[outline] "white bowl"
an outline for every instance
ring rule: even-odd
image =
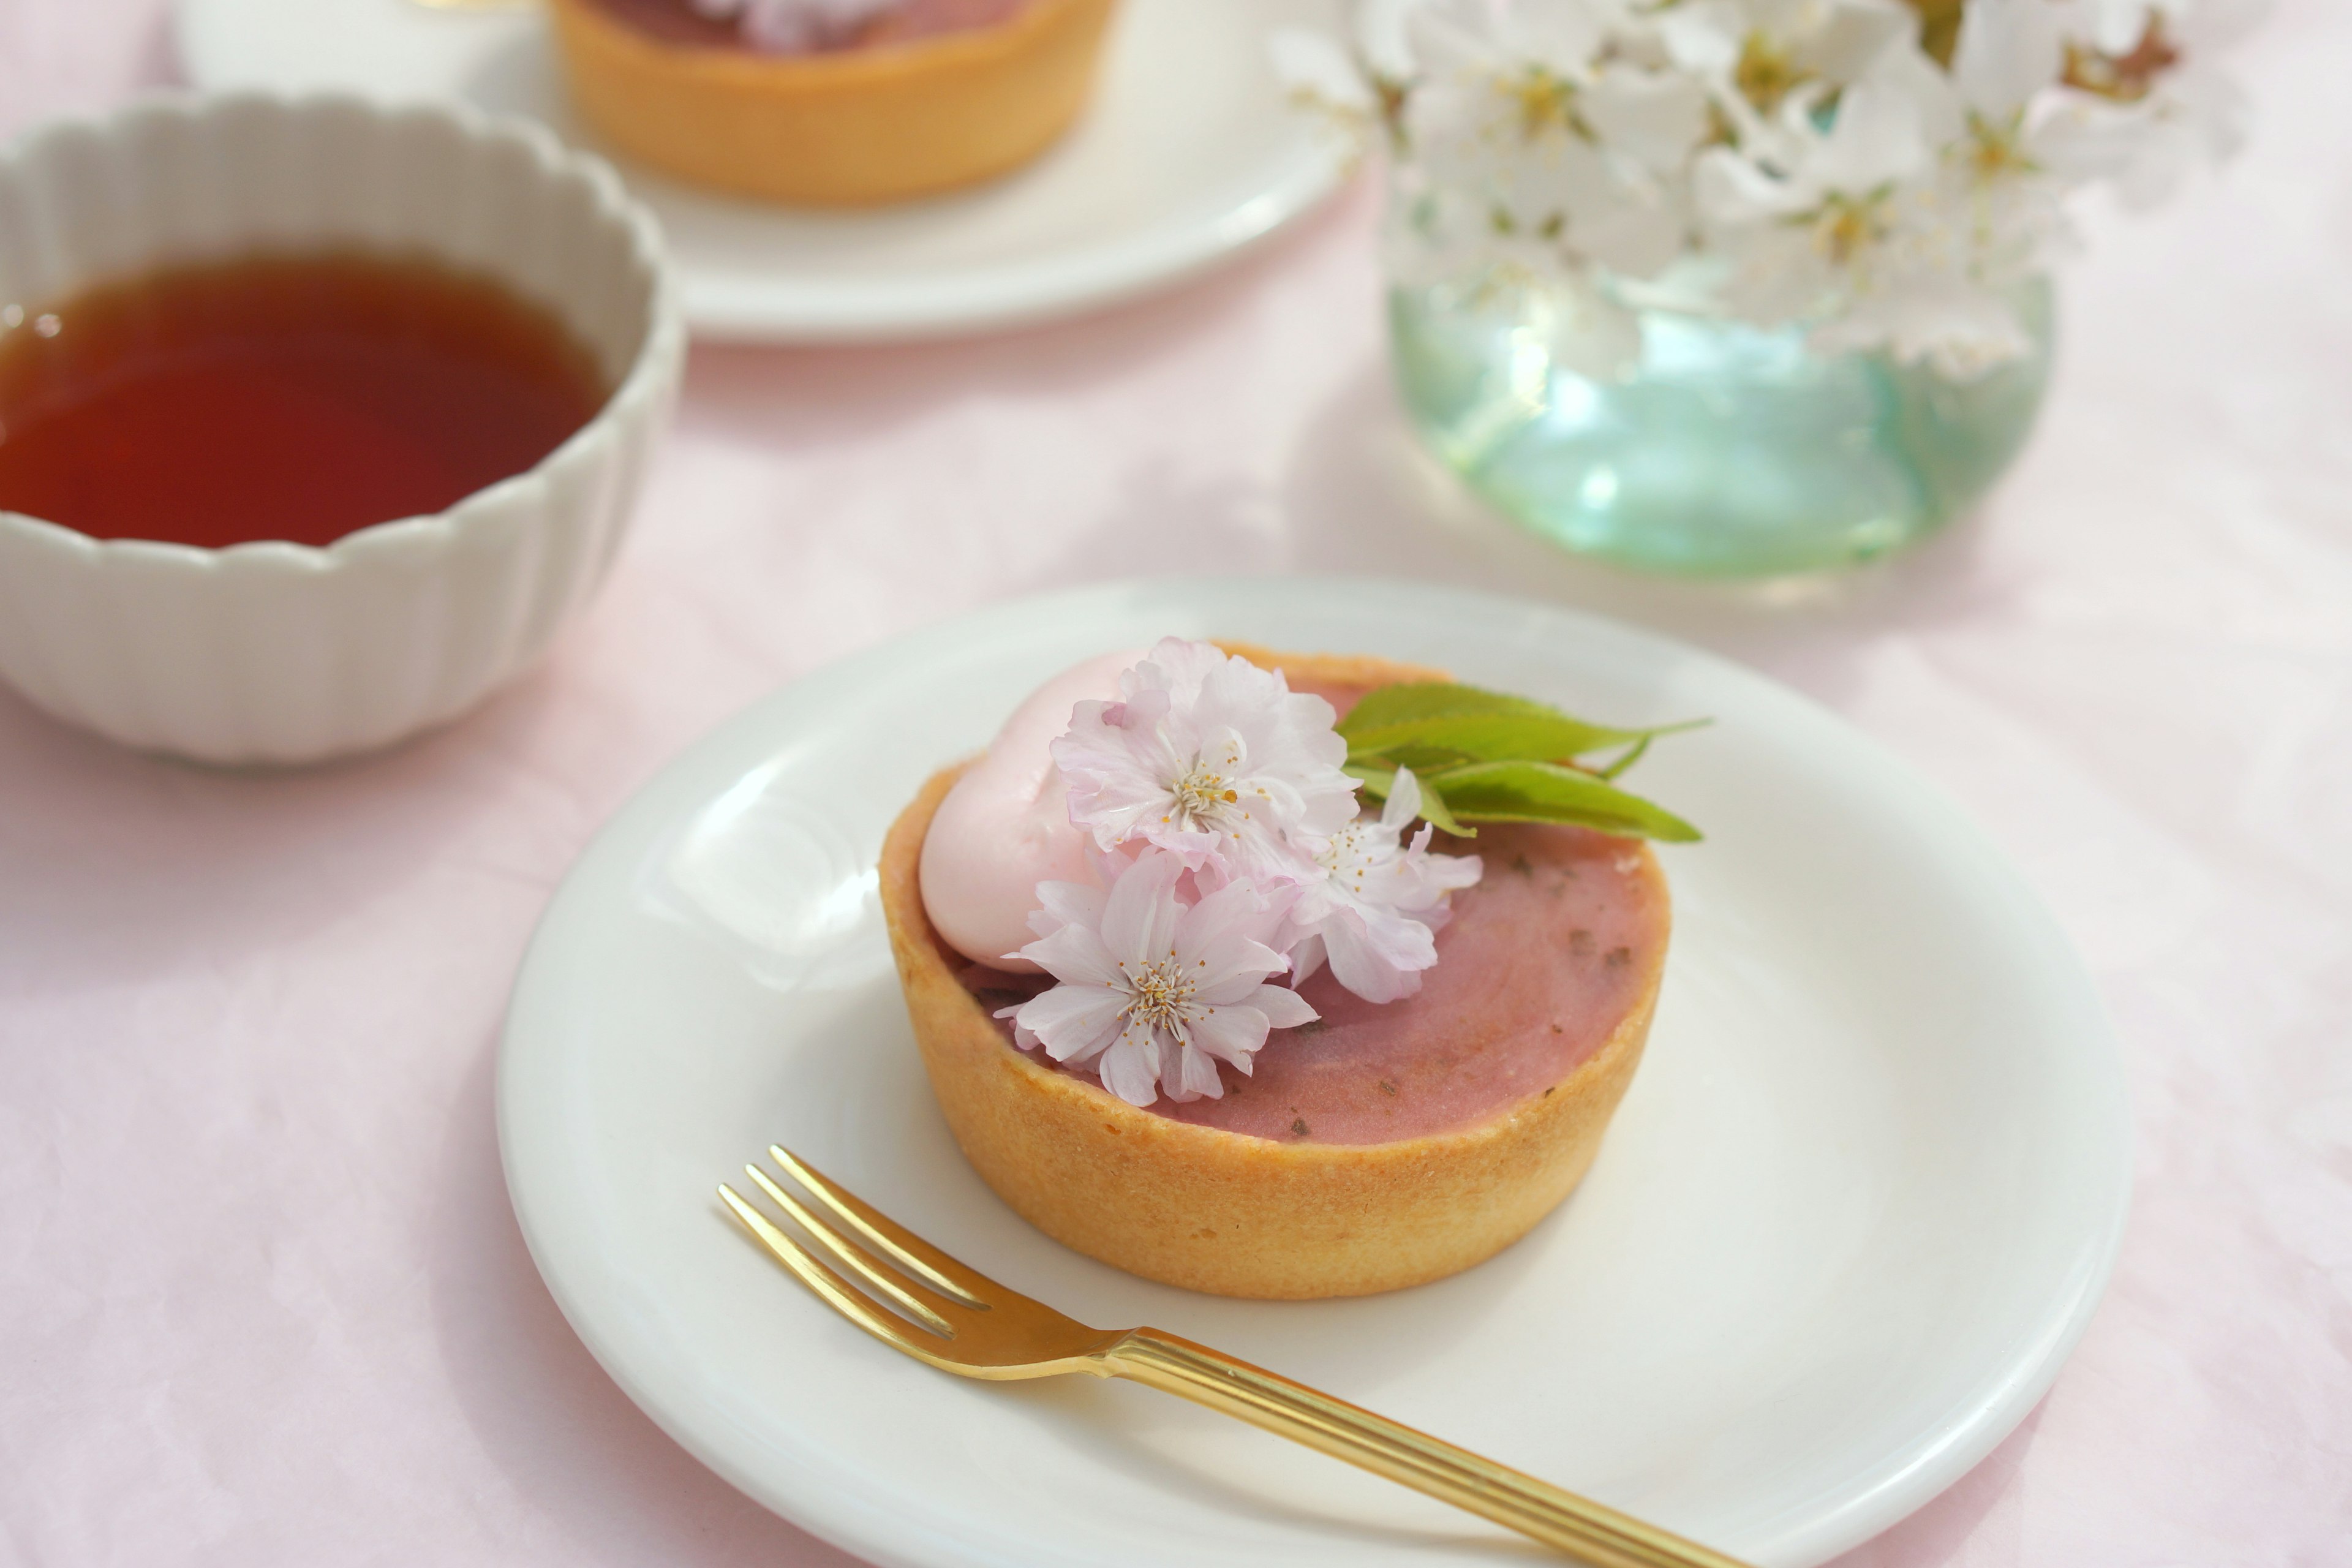
[[[272,541],[215,550],[138,541],[106,541],[0,510],[0,676],[48,712],[130,745],[219,763],[304,763],[379,747],[462,713],[533,660],[602,582],[621,541],[652,446],[675,399],[686,346],[681,316],[655,224],[601,161],[568,151],[537,125],[450,107],[377,108],[357,99],[239,96],[152,101],[102,120],[55,122],[0,153],[0,303],[32,311],[92,283],[174,262],[318,247],[422,252],[495,278],[553,311],[593,350],[614,391],[600,413],[541,463],[434,514],[366,527],[323,548]]]

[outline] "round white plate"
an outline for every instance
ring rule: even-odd
[[[1122,0],[1096,100],[1072,132],[1036,163],[993,184],[945,198],[857,215],[797,211],[709,195],[640,168],[605,149],[570,115],[541,18],[531,8],[433,9],[415,0],[178,0],[178,39],[188,79],[200,89],[341,89],[395,99],[454,99],[541,119],[568,139],[613,157],[629,185],[659,216],[681,271],[687,313],[698,332],[730,340],[881,340],[980,330],[1066,314],[1136,294],[1202,269],[1301,216],[1339,185],[1346,168],[1341,146],[1286,103],[1266,58],[1266,34],[1278,25],[1333,25],[1335,0]]]
[[[551,904],[519,977],[499,1062],[500,1136],[514,1206],[551,1290],[598,1360],[672,1436],[742,1489],[811,1530],[879,1563],[964,1568],[1370,1568],[1525,1562],[1505,1531],[1238,1424],[1132,1384],[968,1383],[903,1358],[840,1320],[771,1261],[715,1201],[714,1186],[777,1140],[980,1269],[1098,1326],[1151,1324],[1213,1344],[1773,1568],[1815,1563],[1880,1531],[1964,1473],[2030,1410],[2078,1337],[2105,1280],[2126,1210],[2129,1132],[2117,1056],[2089,981],[2049,913],[1948,800],[1830,713],[1750,672],[1654,636],[1528,603],[1394,584],[1262,580],[1117,584],[987,610],[834,665],[760,702],[667,767],[597,837]],[[1302,1305],[1226,1301],[1146,1283],[1067,1252],[1006,1210],[962,1163],[934,1106],[910,1039],[876,900],[875,858],[888,822],[934,767],[977,749],[1034,683],[1083,657],[1171,633],[1390,655],[1626,724],[1712,715],[1714,726],[1656,748],[1639,784],[1708,831],[1706,844],[1666,851],[1677,925],[1649,1054],[1588,1181],[1557,1214],[1498,1258],[1450,1280],[1377,1299]]]

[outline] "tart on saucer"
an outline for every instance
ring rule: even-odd
[[[574,100],[588,121],[624,152],[676,177],[740,195],[791,204],[860,207],[952,191],[1002,174],[1036,157],[1068,127],[1087,100],[1113,0],[551,0],[558,49]]]
[[[1671,905],[1650,837],[1696,834],[1572,758],[1602,746],[1637,753],[1652,733],[1588,726],[1541,705],[1454,685],[1440,672],[1367,658],[1289,655],[1170,640],[1147,653],[1115,654],[1065,673],[1025,702],[984,756],[935,774],[897,820],[881,855],[880,894],[916,1037],[940,1107],[970,1163],[1014,1210],[1072,1248],[1140,1276],[1218,1295],[1296,1299],[1370,1294],[1454,1274],[1510,1245],[1564,1199],[1589,1168],[1640,1059],[1664,972]]]

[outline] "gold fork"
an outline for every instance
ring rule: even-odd
[[[1606,1568],[1744,1568],[1728,1556],[1221,1352],[1149,1327],[1122,1331],[1095,1330],[995,1282],[922,1240],[828,1180],[782,1147],[771,1144],[768,1154],[819,1206],[807,1205],[754,1163],[745,1173],[802,1230],[864,1284],[856,1287],[727,1184],[717,1189],[723,1201],[779,1260],[828,1304],[883,1342],[933,1366],[968,1377],[1005,1380],[1072,1373],[1126,1378],[1187,1398],[1368,1469]]]

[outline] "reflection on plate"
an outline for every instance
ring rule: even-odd
[[[989,610],[843,662],[782,690],[688,751],[615,817],[553,900],[519,979],[499,1066],[501,1141],[516,1210],[550,1288],[600,1362],[670,1433],[739,1487],[808,1528],[881,1563],[993,1568],[1494,1564],[1525,1560],[1521,1543],[1431,1501],[1150,1391],[1083,1382],[980,1386],[930,1371],[866,1340],[777,1270],[713,1201],[714,1184],[777,1139],[991,1275],[1101,1326],[1149,1322],[1222,1347],[1773,1568],[1820,1563],[1914,1510],[1990,1449],[2044,1391],[2096,1301],[2120,1231],[2129,1165],[2119,1063],[2087,979],[2046,912],[1979,833],[1939,795],[1833,717],[1759,677],[1672,642],[1535,605],[1399,584],[1260,582],[1121,584]],[[1304,1305],[1225,1301],[1148,1284],[1066,1252],[1011,1215],[963,1164],[929,1097],[866,876],[889,820],[934,766],[976,749],[1034,684],[1079,658],[1171,633],[1391,656],[1631,724],[1708,712],[1717,721],[1645,763],[1645,786],[1708,830],[1706,844],[1665,851],[1678,924],[1650,1053],[1587,1183],[1525,1241],[1461,1277],[1382,1298]]]
[[[824,797],[796,793],[788,770],[780,761],[754,770],[683,825],[672,842],[648,860],[640,904],[695,928],[707,940],[734,953],[746,973],[761,983],[786,990],[815,979],[834,984],[871,978],[887,956],[861,939],[878,915],[878,871],[871,850],[852,844],[828,818]]]
[[[1338,186],[1346,170],[1339,143],[1286,105],[1266,59],[1265,34],[1277,25],[1331,25],[1337,0],[1125,0],[1109,42],[1097,98],[1071,134],[1034,164],[982,189],[905,206],[857,214],[797,213],[703,193],[617,160],[630,185],[659,216],[681,270],[688,316],[699,333],[729,339],[810,341],[895,338],[982,329],[1065,314],[1132,295],[1199,271],[1298,217]],[[202,89],[346,89],[391,98],[460,99],[488,109],[534,115],[583,146],[598,146],[566,108],[541,18],[530,8],[434,9],[412,0],[179,0],[178,40],[189,79]]]

